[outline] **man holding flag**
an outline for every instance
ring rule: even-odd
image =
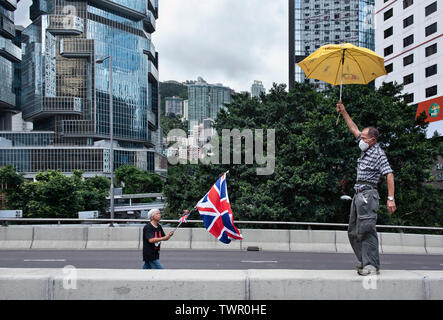
[[[168,241],[173,235],[175,231],[171,231],[168,235],[165,235],[161,225],[159,223],[161,220],[162,215],[159,209],[153,209],[148,212],[148,219],[150,220],[146,225],[143,230],[143,256],[144,264],[143,269],[164,269],[159,259],[160,247],[160,243],[163,241]]]

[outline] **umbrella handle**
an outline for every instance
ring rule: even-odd
[[[339,100],[341,103],[342,99],[342,93],[343,89],[342,88],[343,84],[343,80],[341,77],[340,92],[340,98]],[[339,113],[336,121],[336,126],[338,126],[340,119],[340,115]]]

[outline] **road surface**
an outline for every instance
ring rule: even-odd
[[[345,270],[352,269],[358,264],[354,254],[332,253],[310,253],[288,252],[262,251],[257,252],[249,251],[191,250],[182,250],[162,249],[160,259],[165,268],[173,269],[287,269],[332,270]],[[0,268],[62,268],[68,265],[78,268],[111,269],[142,269],[142,250],[62,250],[58,251],[50,250],[0,250]],[[380,256],[381,262],[381,269],[392,270],[443,270],[443,255],[405,255],[383,254]]]

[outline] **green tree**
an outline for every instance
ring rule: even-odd
[[[118,168],[115,172],[116,181],[117,185],[124,184],[123,191],[124,194],[130,194],[153,193],[158,193],[162,192],[163,186],[163,181],[158,175],[144,170],[140,170],[134,166],[130,165],[125,165]]]
[[[341,195],[354,193],[352,189],[356,176],[356,162],[360,154],[357,143],[342,119],[336,127],[337,114],[335,108],[338,98],[338,89],[334,88],[324,93],[317,92],[310,86],[298,83],[292,91],[286,93],[284,85],[274,85],[268,95],[262,96],[262,100],[250,99],[245,95],[236,95],[230,105],[219,113],[216,123],[216,128],[220,136],[222,129],[276,129],[276,161],[274,174],[269,176],[256,176],[257,165],[182,165],[170,167],[164,193],[168,202],[167,211],[172,214],[186,208],[192,208],[206,193],[219,176],[229,168],[228,182],[230,199],[237,219],[333,222],[348,222],[349,204],[339,200]],[[431,179],[430,168],[437,154],[441,153],[441,140],[426,139],[425,130],[427,126],[422,118],[415,122],[415,107],[406,105],[401,94],[402,86],[386,84],[377,90],[368,86],[347,86],[344,90],[343,100],[348,111],[360,129],[370,126],[376,126],[381,133],[379,142],[386,153],[395,174],[398,211],[391,217],[386,208],[387,187],[384,180],[380,185],[381,203],[379,214],[379,223],[387,224],[443,226],[442,196],[426,182]]]
[[[110,184],[109,179],[102,177],[96,177],[84,180],[81,171],[75,171],[71,177],[67,177],[60,172],[51,170],[46,172],[39,172],[36,176],[35,182],[27,182],[22,184],[7,196],[7,206],[12,209],[22,209],[24,217],[35,218],[76,218],[78,215],[78,211],[98,210],[104,213],[108,205],[107,197]]]

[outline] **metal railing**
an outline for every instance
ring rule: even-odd
[[[141,224],[146,223],[150,220],[142,219],[89,219],[67,218],[0,218],[0,222],[4,223],[13,222],[53,222],[59,224],[62,222],[84,222],[97,223],[99,222],[112,224],[113,223],[132,223]],[[296,222],[274,221],[235,221],[235,225],[285,225],[290,226],[323,227],[348,227],[348,224],[338,223],[328,223],[306,222]],[[410,226],[376,225],[377,229],[388,229],[411,230],[443,231],[443,227],[434,227]],[[178,220],[161,220],[161,223],[179,223]],[[203,220],[188,220],[188,223],[194,223],[203,224]]]

